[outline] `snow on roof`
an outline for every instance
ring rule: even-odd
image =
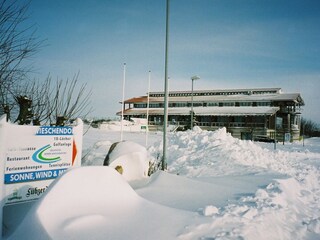
[[[279,109],[278,107],[195,107],[193,108],[195,115],[199,115],[228,116],[237,116],[258,115],[272,115],[276,113]],[[187,107],[179,107],[177,108],[168,108],[168,115],[189,115],[191,109]],[[131,108],[133,109],[128,109],[123,113],[126,115],[145,115],[147,110],[146,108]],[[149,108],[149,115],[163,115],[163,108]]]
[[[249,115],[272,115],[276,113],[279,109],[278,107],[208,107],[201,107],[197,108],[193,108],[196,115],[213,115],[230,116]]]
[[[264,94],[242,95],[241,94],[235,95],[217,95],[205,96],[201,96],[193,95],[193,102],[215,102],[224,101],[222,102],[230,101],[234,102],[237,101],[241,102],[242,101],[290,101],[304,105],[304,102],[302,98],[299,93],[284,93],[280,94]],[[169,102],[191,102],[191,96],[177,96],[175,97],[169,97]],[[143,97],[133,98],[124,101],[127,103],[147,103],[147,96]],[[155,102],[164,102],[164,97],[150,97],[149,100],[150,103]]]
[[[204,93],[209,92],[218,93],[229,92],[227,93],[234,92],[274,92],[281,93],[281,88],[247,88],[243,89],[241,88],[239,89],[227,89],[203,90],[195,90],[192,92],[197,93]],[[172,93],[189,93],[192,91],[188,90],[178,90],[176,91],[170,91],[170,95]],[[154,92],[150,92],[150,94],[162,94],[165,92],[161,91],[156,91]]]

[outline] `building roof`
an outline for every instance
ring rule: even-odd
[[[204,116],[208,115],[217,116],[252,116],[252,115],[256,116],[261,115],[272,115],[276,113],[279,109],[278,107],[195,107],[193,108],[195,115]],[[189,115],[191,109],[187,107],[179,107],[177,108],[168,108],[168,115]],[[132,108],[124,111],[124,115],[146,115],[147,109],[145,108]],[[149,108],[149,115],[163,115],[164,108]],[[118,115],[122,113],[119,111]]]
[[[219,95],[201,96],[193,95],[193,101],[196,102],[243,102],[248,101],[246,102],[259,101],[287,101],[297,103],[304,105],[304,102],[302,98],[299,93],[283,93],[279,94],[264,94],[242,95],[241,94],[235,95]],[[191,96],[176,96],[174,97],[169,97],[169,102],[191,102]],[[148,99],[147,96],[140,96],[142,97],[137,97],[126,100],[125,103],[147,103]],[[149,97],[149,103],[164,102],[164,97]]]
[[[252,94],[258,93],[258,94],[263,92],[276,93],[281,93],[281,88],[247,88],[245,89],[224,89],[206,90],[194,90],[193,92],[196,94],[215,93],[230,93],[247,94],[254,93]],[[186,93],[189,94],[192,92],[189,90],[187,91],[170,91],[169,94],[182,94]],[[150,95],[163,94],[164,94],[164,92],[158,91],[154,92],[150,92]]]

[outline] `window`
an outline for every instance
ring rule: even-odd
[[[271,103],[269,102],[257,102],[257,106],[271,106]]]
[[[250,102],[240,102],[240,106],[243,107],[248,106],[252,106],[252,103]]]
[[[134,108],[146,108],[147,106],[147,104],[141,103],[136,103],[135,105],[134,103]]]
[[[149,104],[149,107],[152,108],[159,108],[159,104],[151,103],[153,104]]]
[[[234,122],[244,123],[245,121],[245,117],[243,116],[235,116],[234,118]]]
[[[198,107],[202,106],[202,103],[200,102],[195,102],[194,101],[193,106]]]
[[[216,102],[209,102],[208,101],[207,106],[218,106],[220,105]]]
[[[176,107],[187,107],[187,103],[179,102],[175,102],[177,103],[171,103],[176,105],[174,106]]]
[[[223,105],[227,107],[232,107],[236,104],[233,102],[225,102]]]

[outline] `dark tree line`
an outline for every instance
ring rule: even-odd
[[[42,124],[63,125],[68,121],[74,118],[87,115],[90,111],[89,106],[89,99],[92,92],[87,90],[87,84],[80,85],[78,80],[79,74],[77,74],[70,80],[57,79],[53,81],[50,75],[42,81],[30,80],[27,75],[32,72],[32,65],[28,63],[28,59],[36,53],[43,45],[43,41],[39,40],[35,35],[35,30],[33,26],[27,26],[26,22],[27,18],[27,12],[30,2],[4,0],[0,0],[0,116],[5,113],[8,120],[22,124],[31,124],[38,125]]]
[[[316,123],[310,120],[309,120],[302,118],[301,125],[301,135],[303,135],[309,137],[320,137],[320,128],[319,124]]]

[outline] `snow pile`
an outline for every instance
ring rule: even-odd
[[[203,215],[206,216],[212,216],[219,213],[219,209],[217,207],[210,205],[208,206],[206,206],[203,210]]]
[[[9,239],[110,239],[175,239],[176,235],[176,229],[181,229],[184,225],[194,214],[172,209],[149,202],[138,196],[121,175],[112,168],[103,166],[99,167],[83,167],[70,170],[59,179],[55,183],[43,198],[34,207],[29,213],[17,230]],[[160,222],[166,222],[169,218],[173,228],[168,229]]]
[[[178,174],[200,179],[216,176],[237,175],[257,175],[275,173],[281,174],[283,179],[272,180],[270,184],[257,190],[254,195],[243,196],[234,203],[229,204],[212,214],[210,209],[216,209],[210,205],[204,208],[204,216],[213,215],[212,220],[207,223],[195,226],[181,237],[188,239],[206,238],[221,239],[305,239],[309,237],[319,237],[320,215],[319,203],[320,199],[320,180],[319,161],[317,166],[307,164],[301,160],[307,157],[304,152],[272,151],[251,141],[244,141],[233,138],[224,128],[214,132],[200,131],[190,131],[186,133],[181,132],[170,136],[170,142],[168,150],[168,165],[169,171]],[[150,149],[153,155],[157,155],[161,148],[161,143]],[[314,154],[319,160],[320,154]]]
[[[111,121],[104,123],[100,124],[99,127],[100,130],[119,131],[120,131],[122,127],[123,132],[124,131],[133,132],[138,132],[145,131],[145,128],[141,127],[146,125],[145,121],[137,120],[135,119],[132,121],[123,120],[121,124],[121,121]]]
[[[217,212],[216,207],[208,206],[203,210],[203,215],[212,217],[206,223],[198,224],[188,227],[188,231],[181,235],[181,239],[205,239],[209,238],[216,239],[260,239],[264,240],[273,239],[318,239],[320,235],[319,226],[320,226],[319,209],[319,198],[313,199],[314,195],[301,189],[301,185],[293,178],[277,180],[269,184],[266,188],[257,190],[254,196],[243,196],[236,202],[221,208]]]
[[[122,142],[118,142],[113,150],[108,154],[109,160],[109,166],[114,168],[121,167],[122,174],[124,178],[128,181],[138,180],[144,178],[148,176],[149,164],[147,152],[146,148],[138,144],[131,141],[124,141]]]
[[[170,172],[193,177],[220,176],[232,174],[240,174],[250,172],[271,171],[283,174],[294,176],[298,175],[302,173],[301,169],[297,168],[297,165],[304,166],[299,157],[297,158],[296,154],[291,152],[275,151],[262,147],[256,143],[251,141],[245,141],[231,137],[231,133],[227,133],[225,127],[215,131],[203,131],[201,130],[175,133],[170,135],[168,147],[168,167]],[[160,141],[149,149],[154,158],[162,153],[162,143]],[[274,144],[267,144],[273,146]]]
[[[10,239],[151,239],[155,240],[172,239],[244,239],[249,240],[262,239],[296,239],[315,240],[320,238],[320,139],[316,138],[305,141],[307,147],[303,147],[301,143],[295,143],[283,145],[278,144],[275,151],[273,143],[258,143],[236,139],[223,129],[211,132],[196,127],[191,131],[172,133],[168,134],[167,156],[168,172],[159,171],[147,178],[142,171],[131,178],[139,181],[126,181],[125,175],[121,175],[112,168],[121,163],[125,169],[145,169],[149,160],[158,161],[162,154],[162,136],[158,134],[150,134],[148,151],[142,146],[145,141],[145,135],[140,133],[126,133],[124,137],[125,141],[110,156],[112,167],[101,166],[112,143],[119,141],[120,132],[92,128],[85,137],[83,165],[87,166],[68,171],[52,185],[42,199],[36,204]]]

